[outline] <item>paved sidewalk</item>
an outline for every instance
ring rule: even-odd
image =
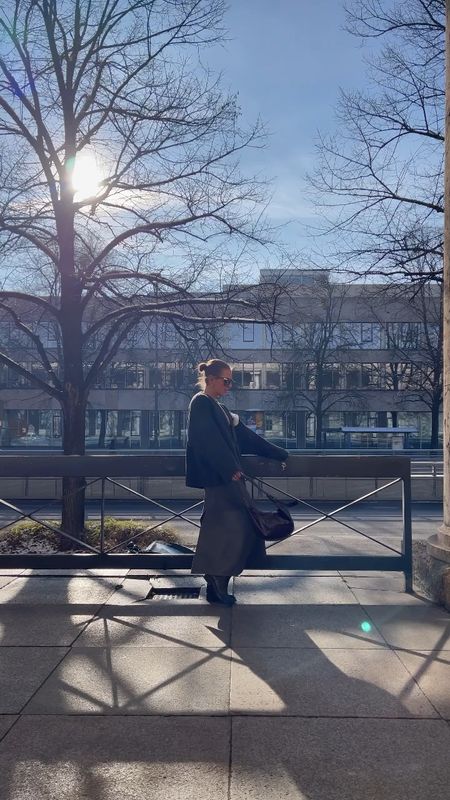
[[[124,571],[66,575],[0,572],[0,797],[4,800],[164,800],[429,800],[449,800],[450,784],[450,614],[419,598],[403,594],[402,577],[384,574],[247,574],[234,581],[238,602],[232,610],[206,604],[203,588],[198,599],[145,599],[152,585],[158,590],[203,584],[180,572],[157,579]]]

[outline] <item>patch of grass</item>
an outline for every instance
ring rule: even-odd
[[[23,520],[12,524],[0,531],[0,553],[35,552],[58,552],[60,548],[60,536],[39,523],[29,520]],[[106,549],[116,546],[132,537],[138,546],[143,548],[156,540],[172,543],[177,543],[177,538],[175,532],[169,525],[164,524],[147,532],[143,533],[149,527],[155,524],[156,520],[150,520],[116,519],[108,516],[104,522],[104,545]],[[100,547],[100,520],[86,521],[82,539],[92,546]],[[57,520],[44,521],[56,528],[60,524]],[[124,545],[115,552],[128,552],[128,545]],[[74,543],[74,552],[86,552]]]

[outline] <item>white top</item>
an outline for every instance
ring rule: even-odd
[[[220,403],[216,400],[217,403],[226,417],[228,423],[230,423],[230,419],[228,415],[229,414],[231,418],[233,426],[234,427],[236,427],[239,423],[239,418],[238,414],[235,413],[230,411],[226,412],[221,403]]]

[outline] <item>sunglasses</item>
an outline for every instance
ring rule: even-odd
[[[222,381],[223,381],[225,387],[226,386],[232,386],[233,384],[233,383],[232,379],[224,377],[219,376]]]

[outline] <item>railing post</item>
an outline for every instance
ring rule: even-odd
[[[104,531],[105,509],[105,478],[101,478],[101,496],[100,519],[100,550],[103,555],[104,552]]]
[[[405,561],[405,567],[404,571],[405,579],[405,591],[411,593],[413,589],[412,558],[412,533],[411,510],[411,477],[407,476],[402,478],[402,506],[403,528],[403,536],[402,549]]]

